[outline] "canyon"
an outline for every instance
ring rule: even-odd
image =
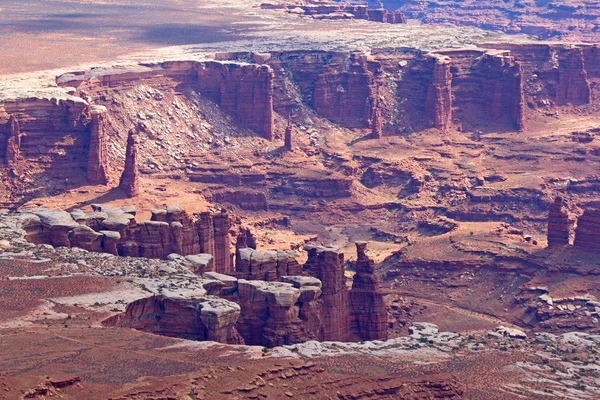
[[[600,324],[599,246],[600,76],[594,2],[473,1],[207,1],[198,3],[149,0],[139,2],[50,0],[37,5],[9,1],[1,6],[0,37],[6,45],[0,69],[0,324],[0,393],[0,398],[249,398],[430,399],[597,398],[600,393],[597,377]]]

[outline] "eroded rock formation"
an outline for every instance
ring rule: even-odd
[[[287,151],[293,151],[293,127],[291,121],[291,119],[288,119],[288,122],[285,130],[284,137],[284,149]]]
[[[162,210],[152,210],[152,217],[150,221],[135,222],[136,210],[132,207],[117,208],[98,205],[93,205],[94,211],[89,213],[76,210],[70,213],[64,211],[48,210],[33,210],[21,214],[22,224],[31,242],[50,244],[54,246],[79,247],[90,251],[107,253],[124,256],[165,259],[174,254],[186,256],[185,262],[189,264],[191,269],[199,274],[211,270],[225,273],[230,271],[230,229],[229,215],[225,212],[215,213],[201,213],[198,218],[194,218],[176,206],[169,206]],[[205,255],[211,255],[210,260]]]
[[[243,126],[255,131],[268,140],[273,140],[273,71],[268,65],[257,65],[247,64],[243,65],[232,63],[208,62],[198,64],[197,68],[198,90],[213,100],[225,110],[232,114],[238,123]]]
[[[303,268],[305,272],[319,279],[322,283],[323,323],[323,340],[330,341],[349,341],[351,337],[350,323],[351,319],[349,303],[349,293],[346,287],[346,278],[344,274],[344,255],[335,249],[326,247],[316,246],[306,246],[305,248],[308,252],[308,259]]]
[[[288,12],[296,13],[300,10],[305,15],[311,16],[316,19],[355,19],[394,24],[403,24],[407,23],[406,17],[399,11],[389,11],[382,8],[374,9],[370,9],[365,5],[339,4],[331,3],[320,4],[298,5],[288,8],[284,5],[279,5],[263,4],[262,7],[268,9],[287,9]]]
[[[570,226],[568,214],[563,204],[563,199],[560,197],[556,197],[554,203],[550,205],[548,220],[548,246],[563,246],[569,244],[569,240]]]
[[[103,106],[90,106],[90,113],[91,118],[90,129],[90,138],[88,158],[87,169],[87,178],[90,183],[99,184],[107,184],[107,169],[108,159],[106,145],[106,137],[107,109]]]
[[[128,305],[124,314],[120,314],[104,322],[107,325],[131,328],[162,335],[203,341],[204,340],[233,344],[243,344],[244,342],[235,327],[240,315],[240,305],[219,297],[207,296],[196,298],[184,298],[173,296],[158,295],[134,301]]]
[[[374,261],[366,255],[367,242],[356,242],[357,253],[358,257],[355,266],[355,274],[353,280],[352,288],[350,292],[350,302],[358,336],[363,340],[386,340],[388,337],[388,324],[386,307],[384,296],[379,287],[379,282],[377,277],[374,272]]]
[[[137,128],[132,128],[129,132],[127,142],[125,164],[123,172],[120,181],[120,188],[125,191],[126,195],[129,197],[134,197],[138,195],[140,191],[139,184],[138,153],[138,146],[139,142],[138,131],[139,127]]]
[[[564,104],[588,104],[590,101],[591,91],[585,66],[583,49],[574,47],[562,50],[559,54],[558,81],[558,87],[556,95],[556,102],[561,105]]]
[[[9,99],[0,104],[0,157],[3,157],[4,163],[12,166],[17,159],[26,160],[28,170],[38,170],[48,179],[54,179],[77,178],[85,174],[87,166],[88,127],[90,120],[88,105],[83,99],[66,95],[62,95],[58,98],[34,97]]]
[[[574,246],[588,252],[600,253],[600,210],[596,209],[588,209],[584,211],[583,215],[578,218],[575,234]]]
[[[17,161],[20,155],[21,140],[21,136],[19,123],[17,119],[14,115],[11,115],[8,121],[5,129],[7,138],[6,142],[6,146],[5,155],[6,162],[9,167],[14,165]]]
[[[428,90],[425,108],[425,113],[429,125],[443,131],[448,130],[452,123],[452,75],[450,69],[451,64],[448,59],[440,58],[435,63],[433,74],[433,80]]]

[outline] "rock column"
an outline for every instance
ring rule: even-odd
[[[356,242],[358,258],[355,267],[356,272],[354,278],[352,288],[350,292],[350,302],[355,321],[356,330],[359,337],[363,340],[386,340],[388,336],[388,332],[387,311],[383,295],[379,288],[379,283],[377,277],[374,273],[374,262],[366,254],[366,250],[367,242]]]
[[[547,238],[549,247],[554,246],[563,246],[569,244],[569,222],[568,215],[563,205],[563,200],[561,197],[557,197],[554,202],[550,207],[548,221],[548,234]]]
[[[17,161],[20,155],[20,142],[21,140],[20,127],[19,123],[17,119],[14,115],[11,115],[7,124],[7,132],[6,155],[6,162],[9,167],[12,167]]]
[[[324,341],[348,341],[350,338],[350,325],[349,302],[348,291],[345,284],[346,280],[344,273],[344,255],[337,250],[332,248],[313,246],[306,246],[305,248],[308,252],[308,259],[303,268],[306,272],[319,279],[322,283],[322,317],[323,315],[322,336]]]
[[[87,177],[89,182],[95,184],[107,184],[107,174],[106,170],[107,166],[106,141],[106,121],[107,109],[103,106],[96,105],[91,107],[90,112],[91,116],[90,131],[90,142],[87,167]]]
[[[222,212],[214,215],[213,217],[214,231],[214,244],[215,248],[214,252],[215,264],[215,272],[226,274],[231,272],[230,239],[229,231],[231,227],[231,223],[229,219],[229,216],[226,210],[222,210]]]
[[[136,128],[132,128],[129,132],[126,151],[125,167],[120,180],[120,188],[124,190],[128,197],[136,197],[139,193],[139,185],[138,154],[138,134]]]
[[[292,125],[291,120],[292,119],[288,118],[288,123],[286,127],[284,139],[284,149],[287,151],[293,151],[293,129]]]

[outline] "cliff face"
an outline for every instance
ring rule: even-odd
[[[84,100],[67,95],[64,99],[31,98],[15,100],[0,104],[0,155],[6,164],[13,166],[19,158],[27,162],[27,169],[39,169],[50,178],[60,179],[71,178],[77,175],[84,175],[87,168],[87,159],[89,140],[89,125],[90,121],[89,108]]]
[[[241,65],[233,63],[207,62],[198,64],[197,71],[197,85],[200,92],[217,103],[225,110],[231,114],[240,125],[253,130],[268,140],[273,140],[273,70],[265,65]]]
[[[547,238],[548,242],[548,246],[563,246],[569,244],[569,236],[570,226],[568,215],[564,207],[562,198],[557,197],[549,209],[548,226],[548,234]]]
[[[175,205],[162,210],[153,210],[151,221],[136,222],[134,207],[115,208],[100,206],[93,206],[95,212],[87,213],[77,210],[70,213],[62,211],[46,210],[35,210],[23,214],[23,228],[27,231],[28,239],[33,242],[50,244],[54,246],[77,247],[96,252],[104,252],[124,256],[166,259],[170,254],[178,254],[182,256],[192,256],[200,254],[209,254],[215,257],[209,268],[225,274],[231,270],[230,262],[231,256],[229,227],[230,229],[229,215],[225,212],[216,214],[204,213],[195,219]],[[207,266],[200,268],[201,261],[189,259],[190,264],[199,264],[194,267],[203,273]]]
[[[524,130],[524,122],[523,73],[520,65],[509,53],[497,54],[470,50],[468,51],[450,51],[442,53],[450,58],[453,71],[452,84],[454,114],[461,122],[464,128],[475,127],[483,121],[491,120],[517,130]]]
[[[600,253],[600,210],[589,209],[584,211],[583,215],[578,219],[575,234],[574,246],[588,252],[596,253]]]
[[[447,131],[450,127],[452,123],[452,75],[450,69],[450,63],[442,59],[436,62],[433,73],[433,80],[428,90],[425,108],[425,115],[428,120],[429,126],[434,127],[443,131]]]
[[[128,305],[124,314],[118,315],[106,321],[104,324],[141,330],[161,335],[202,341],[206,340],[232,344],[245,344],[235,327],[240,315],[240,306],[233,302],[220,298],[211,296],[189,299],[165,296],[153,296],[135,301]]]
[[[311,51],[292,51],[288,52],[272,53],[266,62],[276,71],[275,80],[274,106],[276,111],[285,115],[290,113],[297,104],[297,99],[290,97],[290,91],[283,88],[291,85],[295,86],[303,102],[314,109],[318,114],[347,128],[370,128],[374,115],[379,83],[380,68],[378,63],[359,53],[346,53]]]
[[[591,91],[584,60],[584,54],[582,48],[569,48],[559,52],[558,82],[558,86],[556,98],[557,104],[561,105],[566,104],[586,104],[590,103],[591,95]]]

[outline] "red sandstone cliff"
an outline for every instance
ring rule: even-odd
[[[425,108],[425,114],[429,125],[446,132],[452,124],[452,75],[450,69],[450,60],[438,59],[435,64],[433,74],[433,80],[428,90]]]

